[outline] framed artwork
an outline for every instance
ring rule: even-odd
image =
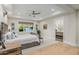
[[[13,23],[11,23],[11,30],[14,30],[15,28],[15,24]]]
[[[46,31],[47,27],[47,24],[44,24],[43,26],[43,30],[44,28]]]

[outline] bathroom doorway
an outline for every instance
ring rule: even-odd
[[[57,19],[55,23],[56,24],[55,31],[55,35],[56,41],[58,41],[63,42],[63,38],[64,26],[64,19]]]

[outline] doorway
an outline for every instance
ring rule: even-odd
[[[57,19],[55,22],[56,27],[55,28],[55,35],[56,41],[64,42],[63,41],[63,37],[64,27],[64,20],[62,19]]]

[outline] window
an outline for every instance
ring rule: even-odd
[[[33,23],[27,22],[19,22],[19,32],[32,32],[33,30]]]

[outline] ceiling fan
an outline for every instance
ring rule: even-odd
[[[41,13],[34,11],[33,12],[32,10],[32,15],[37,15]]]
[[[31,14],[33,17],[37,17],[35,16],[40,14],[41,13],[33,10]]]

